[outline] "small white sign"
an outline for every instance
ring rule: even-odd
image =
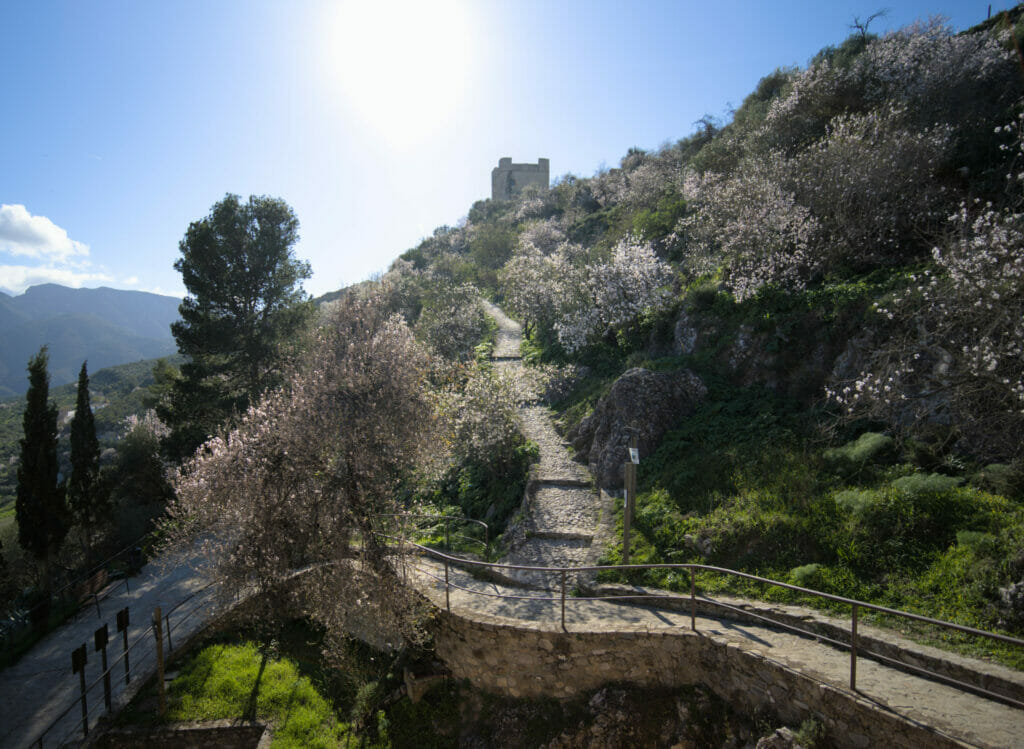
[[[630,456],[631,461],[634,465],[639,463],[639,455],[638,448],[628,448]]]

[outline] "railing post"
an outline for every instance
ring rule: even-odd
[[[168,642],[168,653],[170,654],[173,648],[171,637],[171,628],[169,620],[169,611],[165,616],[167,640]]]
[[[695,570],[692,566],[690,569],[691,584],[690,588],[691,606],[691,629],[696,632],[695,618],[696,620],[696,610],[695,587]]]
[[[448,553],[451,551],[449,536],[450,518],[446,517],[445,520],[445,549]]]
[[[561,575],[561,621],[563,632],[566,628],[565,619],[566,588],[566,570],[562,568]]]
[[[852,607],[851,642],[850,684],[850,689],[855,692],[856,689],[857,641],[858,611],[858,607],[855,602]]]
[[[445,566],[445,582],[446,590],[445,588],[446,598],[446,609],[450,614],[450,597],[449,574],[449,569],[448,560],[446,557],[444,562]]]

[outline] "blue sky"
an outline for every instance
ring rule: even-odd
[[[296,254],[313,265],[306,289],[315,295],[365,279],[441,225],[458,223],[475,200],[490,196],[490,171],[504,155],[518,162],[549,157],[553,175],[589,176],[603,166],[614,166],[631,146],[652,149],[690,134],[703,114],[726,118],[763,76],[779,66],[804,65],[821,47],[843,41],[853,19],[888,9],[870,28],[877,33],[940,14],[958,31],[987,17],[989,0],[892,0],[627,2],[534,0],[365,3],[262,0],[177,0],[173,2],[0,0],[0,67],[4,72],[0,130],[0,289],[19,294],[28,285],[50,281],[76,286],[111,286],[179,295],[185,293],[173,264],[187,224],[204,216],[225,193],[273,195],[289,202],[302,224]],[[993,14],[1014,3],[993,1]]]

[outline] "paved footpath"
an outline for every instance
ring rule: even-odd
[[[71,671],[71,650],[85,643],[87,650],[86,685],[94,684],[101,672],[101,654],[94,651],[94,631],[105,623],[109,631],[108,661],[112,663],[123,652],[122,636],[116,631],[116,612],[129,607],[129,643],[135,642],[150,626],[153,610],[158,604],[164,613],[205,585],[189,566],[180,566],[167,571],[152,562],[127,583],[120,580],[100,602],[100,617],[94,605],[83,606],[77,616],[49,634],[14,664],[0,672],[0,749],[22,749],[29,746],[69,705],[74,706],[44,738],[44,747],[60,746],[63,741],[81,738],[81,708],[76,702],[80,692],[79,677]],[[131,650],[130,657],[132,683],[140,682],[155,669],[155,645],[150,635]],[[172,643],[183,641],[202,624],[204,618],[202,609],[178,627],[172,614]],[[88,692],[87,701],[92,724],[103,713],[103,692],[101,683]],[[113,669],[111,684],[115,702],[125,688],[122,661]],[[178,610],[182,615],[202,601],[207,593],[201,592]]]
[[[548,409],[530,403],[521,408],[523,434],[540,445],[540,464],[535,466],[523,524],[512,532],[514,539],[504,563],[512,565],[559,566],[595,564],[604,542],[611,511],[610,498],[594,490],[589,472],[570,458],[567,447],[555,431]],[[886,667],[864,658],[858,660],[858,692],[906,718],[927,724],[970,745],[989,747],[1024,747],[1024,712],[941,684]],[[516,626],[561,624],[560,575],[508,570],[501,576],[528,588],[478,580],[463,570],[450,569],[452,612],[470,618],[496,617]],[[769,627],[743,624],[725,619],[697,617],[697,627],[703,634],[720,638],[844,690],[849,684],[849,652],[814,640]],[[566,608],[567,631],[678,631],[691,628],[689,615],[673,610],[568,598]],[[519,350],[521,327],[492,304],[487,311],[498,321],[499,329],[494,355],[499,367],[522,368]],[[430,560],[417,561],[420,584],[439,607],[445,606],[443,567]],[[1011,672],[1011,678],[1020,683],[1024,695],[1024,676]],[[977,661],[978,669],[986,670],[986,664]],[[892,641],[891,635],[872,633]]]
[[[863,657],[857,662],[857,693],[910,720],[926,724],[971,746],[1011,748],[1024,746],[1024,711],[880,665]],[[758,654],[844,691],[848,690],[850,653],[777,629],[698,615],[695,625],[701,634]],[[476,579],[467,572],[453,567],[449,568],[451,610],[456,615],[485,622],[502,621],[517,627],[552,628],[561,624],[560,596]],[[571,632],[689,632],[690,616],[684,612],[568,597],[566,601],[566,631]],[[439,608],[445,607],[444,567],[433,560],[419,559],[414,566],[421,587]]]
[[[612,503],[598,492],[587,469],[572,460],[565,443],[556,431],[548,408],[528,402],[520,408],[521,427],[525,436],[539,445],[539,462],[532,469],[524,520],[507,535],[512,538],[506,562],[513,565],[544,566],[593,565],[600,555],[601,545],[595,541],[599,534],[599,524],[603,515],[610,515]],[[488,313],[497,321],[499,327],[494,353],[498,366],[510,370],[513,376],[522,371],[523,365],[519,351],[522,334],[521,326],[492,304],[487,304]],[[561,584],[555,577],[538,577],[536,573],[509,571],[509,577],[525,584],[549,587]]]

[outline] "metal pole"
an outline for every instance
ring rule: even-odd
[[[852,607],[851,646],[850,683],[850,690],[856,691],[857,639],[858,611],[858,606],[854,603]]]
[[[130,684],[129,650],[128,641],[128,629],[130,621],[129,616],[129,607],[125,608],[117,612],[116,620],[117,630],[123,634],[123,652],[125,676],[125,685]]]
[[[446,609],[450,614],[450,598],[449,575],[449,567],[447,557],[445,560],[445,565],[446,605]]]
[[[94,632],[94,640],[95,650],[101,651],[101,661],[104,692],[104,703],[108,714],[111,710],[111,687],[110,672],[108,666],[107,655],[108,633],[108,626],[105,624]]]
[[[565,611],[566,589],[566,571],[564,568],[561,572],[561,621],[563,630],[566,630],[565,619]]]
[[[164,659],[162,633],[162,619],[160,606],[157,606],[154,610],[152,619],[156,644],[157,670],[157,681],[159,704],[159,714],[162,719],[166,714],[166,686],[164,680]]]
[[[695,584],[695,570],[692,566],[690,569],[691,585],[691,629],[696,632],[696,627],[695,623],[696,613]]]
[[[80,686],[83,736],[88,737],[88,731],[87,690],[85,676],[85,665],[87,657],[86,645],[83,643],[80,647],[72,651],[72,664],[73,672],[79,673],[80,679]]]
[[[169,654],[173,649],[171,638],[171,628],[169,620],[169,612],[165,617],[167,630],[168,650]]]

